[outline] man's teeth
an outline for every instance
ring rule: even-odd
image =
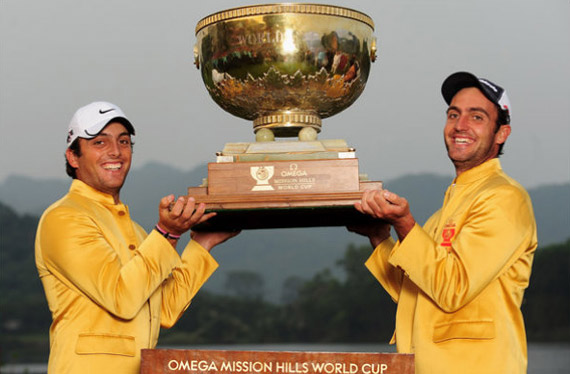
[[[470,139],[462,138],[455,138],[455,143],[460,144],[468,144],[472,142]]]
[[[117,170],[121,168],[121,164],[119,163],[115,163],[117,164],[107,164],[103,166],[105,168],[103,169],[112,170]]]

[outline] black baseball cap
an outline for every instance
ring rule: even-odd
[[[456,72],[445,79],[442,85],[441,90],[444,99],[449,106],[453,98],[461,89],[469,87],[477,87],[487,98],[501,109],[507,112],[510,117],[511,113],[510,102],[505,90],[496,84],[484,78],[479,78],[468,72]]]

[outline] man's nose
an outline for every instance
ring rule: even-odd
[[[455,121],[454,128],[457,130],[464,130],[468,128],[468,123],[469,117],[466,115],[460,115],[456,122]]]
[[[120,145],[118,141],[111,141],[108,150],[109,155],[115,156],[119,156],[121,153],[121,149]]]

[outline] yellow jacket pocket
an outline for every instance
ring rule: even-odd
[[[134,357],[136,352],[135,338],[132,336],[108,334],[89,334],[85,333],[79,335],[76,346],[76,354],[110,354],[128,356]]]
[[[436,343],[454,339],[491,339],[495,338],[495,326],[493,320],[481,320],[477,321],[457,321],[439,324],[435,326],[433,336],[433,342]]]

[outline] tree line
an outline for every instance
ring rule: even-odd
[[[162,331],[159,343],[165,345],[272,343],[387,343],[392,336],[395,318],[395,304],[363,265],[372,250],[367,246],[349,245],[337,263],[341,273],[323,269],[308,279],[293,277],[287,279],[282,286],[281,303],[267,302],[263,297],[263,276],[251,271],[236,271],[228,274],[225,295],[201,290],[194,299],[189,309],[172,329]],[[0,254],[0,363],[24,361],[46,362],[49,348],[49,328],[51,317],[37,273],[34,258],[34,243],[38,217],[18,214],[0,202],[1,249]],[[529,341],[555,341],[570,342],[570,241],[537,249],[530,286],[526,292],[522,307]]]

